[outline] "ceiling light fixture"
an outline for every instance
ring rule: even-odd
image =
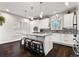
[[[57,13],[56,15],[57,19],[59,16]]]
[[[41,19],[43,16],[43,11],[41,11],[40,16]]]
[[[24,22],[27,22],[27,19],[24,19]]]
[[[66,2],[65,5],[68,6],[69,6],[69,2]]]
[[[10,10],[6,9],[7,12],[10,12],[8,11]]]
[[[28,22],[30,20],[26,18],[21,21],[25,22]]]
[[[30,7],[32,11],[32,17],[29,18],[32,20],[33,20],[33,11],[34,7],[32,6]]]
[[[33,17],[31,17],[31,20],[33,20]]]
[[[41,18],[43,18],[43,14],[44,14],[42,10],[42,3],[44,2],[40,2],[40,10],[41,8],[40,12],[41,10],[40,17]]]

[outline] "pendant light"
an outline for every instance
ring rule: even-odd
[[[6,9],[7,12],[9,12],[9,9]]]
[[[31,15],[30,19],[33,20],[33,8],[35,7],[32,6],[30,7],[32,11],[32,17]]]
[[[65,6],[69,6],[69,2],[65,2]]]
[[[44,2],[40,2],[40,9],[41,13],[40,14],[40,18],[44,17],[43,16],[42,4]]]
[[[27,14],[27,10],[24,10],[25,14],[25,17],[28,16],[26,14]],[[24,20],[24,22],[28,22],[27,21],[26,17]]]

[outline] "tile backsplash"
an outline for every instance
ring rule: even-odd
[[[59,33],[70,34],[74,34],[76,30],[71,29],[73,28],[67,29],[69,28],[64,28],[61,30],[57,30],[45,29],[40,29],[43,30],[39,32],[50,33]],[[79,34],[79,29],[78,32]]]

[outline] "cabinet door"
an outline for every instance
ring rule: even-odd
[[[63,38],[62,39],[64,44],[71,46],[74,44],[73,38],[73,34],[63,34]]]
[[[53,33],[52,36],[52,41],[56,43],[62,43],[61,34],[59,33]]]
[[[43,19],[38,22],[39,24],[40,29],[45,29],[49,28],[49,18],[45,18],[47,19]]]
[[[73,13],[69,14],[64,15],[64,27],[67,28],[73,28]]]
[[[30,30],[31,28],[31,32],[34,32],[34,27],[38,27],[38,33],[40,31],[39,27],[38,23],[39,25],[39,20],[33,20],[35,21],[31,21],[30,26],[31,24],[30,28],[31,26]]]

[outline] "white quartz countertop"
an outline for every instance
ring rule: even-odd
[[[45,33],[31,33],[33,34],[28,34],[30,35],[41,36],[47,36],[51,34]]]
[[[28,36],[26,35],[37,36],[47,36],[52,34],[49,33],[19,33],[23,35],[24,35]]]

